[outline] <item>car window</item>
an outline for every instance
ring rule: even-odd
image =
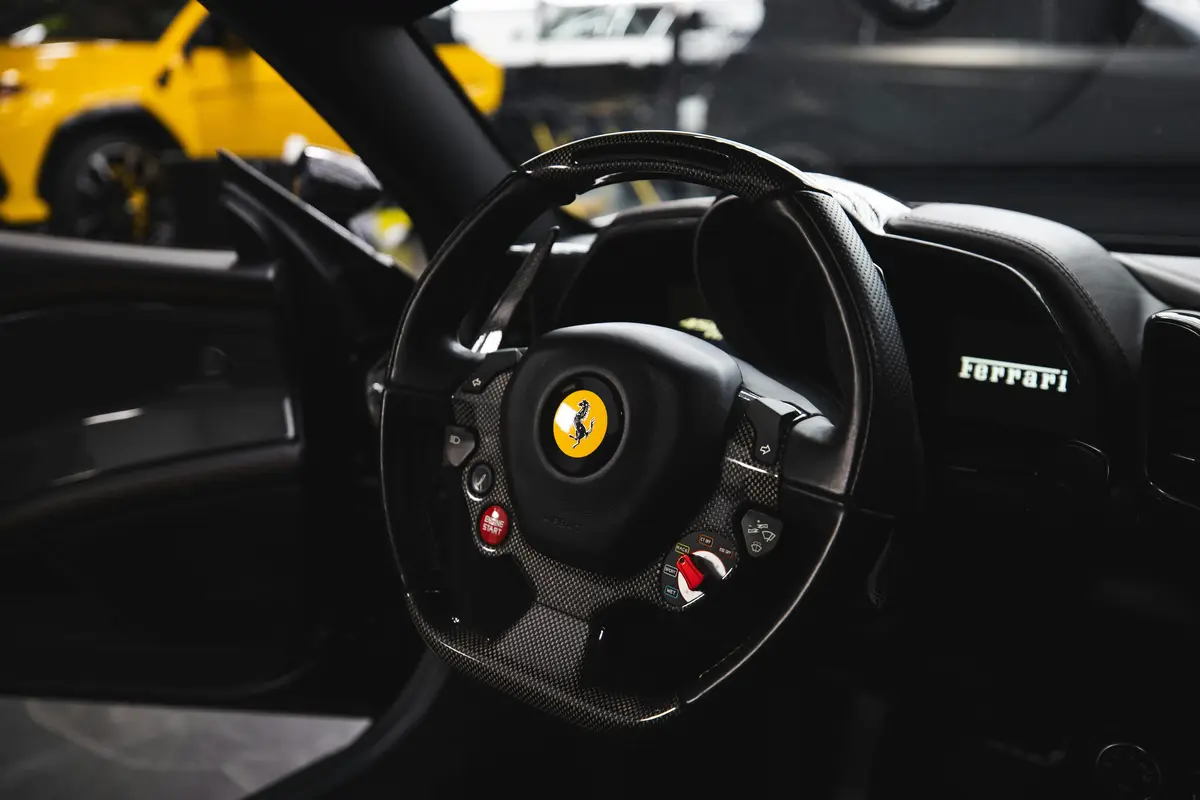
[[[1094,185],[1090,192],[1121,191],[1121,170],[1196,163],[1200,156],[1200,105],[1200,3],[1196,0],[1005,0],[691,0],[687,3],[635,0],[583,3],[573,0],[490,3],[461,0],[440,15],[454,40],[477,51],[505,71],[507,88],[496,116],[498,133],[517,161],[574,138],[629,128],[683,129],[734,139],[765,150],[799,167],[861,181],[911,202],[939,199],[1026,207],[1051,187]],[[695,188],[657,183],[605,189],[606,198],[575,207],[581,213],[604,214],[626,206],[697,193]]]
[[[307,144],[348,151],[348,145],[270,66],[196,2],[176,0],[4,0],[0,10],[0,226],[86,239],[219,249],[231,244],[225,216],[217,212],[217,153],[223,149],[240,156],[289,189],[295,184],[291,163]],[[376,247],[419,269],[424,255],[406,212],[387,201],[352,219],[336,219]],[[503,73],[456,42],[443,43],[454,51],[452,70],[486,111],[494,110],[501,92]],[[436,23],[422,27],[436,36]]]

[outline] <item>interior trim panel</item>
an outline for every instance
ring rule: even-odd
[[[245,447],[287,443],[297,440],[294,400],[285,373],[272,309],[207,308],[156,303],[114,303],[56,306],[0,316],[0,362],[6,365],[5,415],[0,421],[0,503],[12,503],[44,491],[120,471]]]
[[[1200,257],[1136,253],[1113,253],[1113,257],[1128,268],[1133,275],[1152,293],[1168,304],[1189,308],[1200,308]]]

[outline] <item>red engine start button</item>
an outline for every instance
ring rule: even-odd
[[[479,531],[481,539],[488,545],[497,546],[502,543],[508,532],[508,515],[504,508],[498,505],[493,505],[485,510],[479,521]]]

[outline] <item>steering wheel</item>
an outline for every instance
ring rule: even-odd
[[[920,447],[905,351],[882,278],[842,206],[804,174],[767,154],[718,138],[675,132],[625,132],[579,140],[539,155],[511,173],[451,235],[432,259],[406,309],[392,352],[382,414],[382,472],[388,522],[410,614],[423,640],[452,666],[545,711],[595,731],[652,725],[677,715],[746,662],[798,606],[818,574],[830,569],[833,542],[853,534],[857,518],[888,519],[910,508],[920,495]],[[832,329],[830,350],[843,375],[840,408],[819,408],[808,398],[699,337],[657,326],[614,322],[560,328],[541,335],[525,349],[501,348],[504,329],[552,245],[551,236],[533,248],[471,348],[460,342],[460,330],[488,268],[539,215],[594,187],[645,178],[676,179],[742,197],[794,242],[794,269],[815,271]]]

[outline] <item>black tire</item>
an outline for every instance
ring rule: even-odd
[[[46,199],[51,208],[49,230],[53,234],[88,239],[158,245],[173,244],[176,228],[176,205],[170,193],[162,166],[163,147],[137,132],[110,129],[85,136],[69,144],[48,168]]]

